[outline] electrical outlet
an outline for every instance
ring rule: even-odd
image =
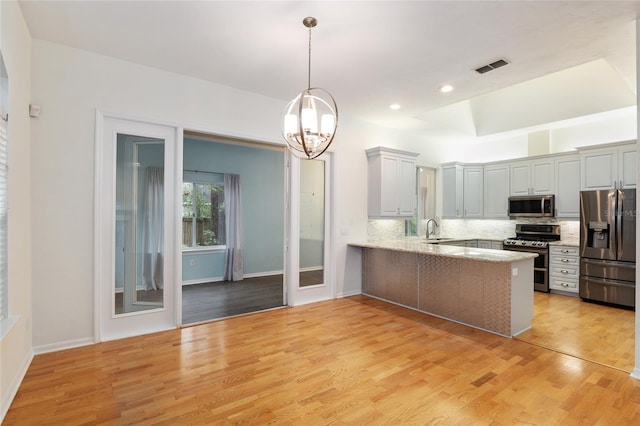
[[[518,268],[512,268],[512,276],[517,276],[518,274]]]
[[[194,259],[190,259],[189,264],[192,267],[196,265],[196,260]]]

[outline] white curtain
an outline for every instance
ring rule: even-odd
[[[225,174],[224,179],[225,215],[226,245],[224,281],[238,281],[243,279],[243,258],[242,235],[242,209],[240,179],[239,175],[231,174]]]
[[[143,213],[143,279],[145,290],[157,290],[163,288],[163,214],[164,200],[163,196],[164,182],[164,170],[160,168],[148,167],[146,173]]]

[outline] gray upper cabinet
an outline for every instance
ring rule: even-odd
[[[484,190],[483,166],[471,165],[462,166],[454,163],[442,165],[443,193],[443,218],[483,217],[483,188]]]
[[[595,148],[586,147],[579,149],[582,167],[581,180],[581,186],[583,190],[611,189],[627,189],[636,187],[636,143],[627,143],[619,145]]]
[[[374,218],[409,218],[415,214],[416,198],[416,158],[419,154],[382,147],[377,147],[366,150],[368,161],[368,216]]]
[[[635,141],[578,148],[578,153],[562,153],[515,160],[481,164],[447,163],[441,165],[443,184],[443,218],[508,218],[508,196],[555,194],[556,217],[561,218],[575,219],[579,217],[579,191],[584,190],[607,189],[624,189],[636,187],[637,158]]]
[[[555,158],[555,196],[556,216],[560,218],[578,218],[580,209],[579,201],[580,183],[580,159],[578,154],[563,156]]]
[[[543,159],[519,161],[511,163],[511,178],[510,182],[511,188],[510,194],[515,196],[519,195],[550,194],[554,193],[554,165],[552,157]]]
[[[509,164],[501,164],[497,165],[484,166],[484,216],[492,218],[508,218],[508,198],[510,191],[510,168]]]
[[[452,164],[442,165],[443,209],[443,218],[458,218],[463,216],[463,166]]]
[[[483,166],[471,166],[463,168],[463,206],[464,210],[463,215],[466,217],[483,217],[483,191],[484,187],[483,170]]]

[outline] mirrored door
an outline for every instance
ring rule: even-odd
[[[96,141],[96,236],[95,264],[96,300],[96,335],[100,341],[138,335],[174,328],[177,324],[175,296],[180,277],[176,277],[179,247],[176,250],[176,195],[182,180],[175,173],[180,156],[177,140],[178,128],[100,116],[95,117],[97,125],[102,128]]]
[[[324,277],[325,219],[325,161],[319,160],[305,160],[300,163],[300,199],[299,222],[300,226],[299,243],[299,286],[304,287],[323,284],[325,281]]]
[[[164,306],[163,248],[164,176],[164,140],[118,133],[116,137],[117,141],[116,154],[115,259],[114,315],[120,315],[145,310],[161,308]]]
[[[292,306],[335,298],[335,283],[330,253],[332,245],[332,159],[333,153],[327,152],[315,160],[302,160],[290,155],[290,175],[289,180],[290,202],[288,216],[288,239],[287,250],[289,254],[286,267],[287,295],[288,304]]]

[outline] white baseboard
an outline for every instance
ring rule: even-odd
[[[268,276],[279,275],[283,274],[283,273],[282,269],[278,271],[269,271],[254,273],[248,274],[244,274],[244,278],[252,278]]]
[[[28,355],[25,359],[17,374],[13,377],[11,383],[8,387],[6,393],[3,393],[2,398],[0,402],[0,425],[5,417],[13,400],[14,399],[21,384],[34,357],[34,352],[30,351]]]
[[[181,286],[186,286],[191,285],[208,283],[213,282],[220,282],[224,281],[222,277],[215,277],[217,278],[212,278],[200,279],[183,281]]]
[[[640,368],[636,367],[635,367],[630,375],[633,379],[640,380]]]
[[[319,266],[314,266],[310,267],[302,268],[299,269],[300,272],[308,272],[322,270],[323,268],[323,266],[321,265]]]
[[[49,344],[37,346],[33,348],[35,354],[42,354],[52,352],[79,347],[91,345],[96,343],[93,337],[87,337],[89,338],[78,339],[67,341]]]
[[[354,291],[338,293],[336,296],[337,298],[341,298],[353,296],[357,295],[362,294],[362,292],[358,290],[354,290]]]
[[[207,283],[214,282],[220,282],[224,281],[224,277],[211,277],[209,278],[204,278],[192,280],[186,280],[182,282],[182,286]],[[279,275],[283,274],[283,271],[268,271],[264,272],[260,272],[256,273],[244,274],[244,278],[252,278],[270,276]]]

